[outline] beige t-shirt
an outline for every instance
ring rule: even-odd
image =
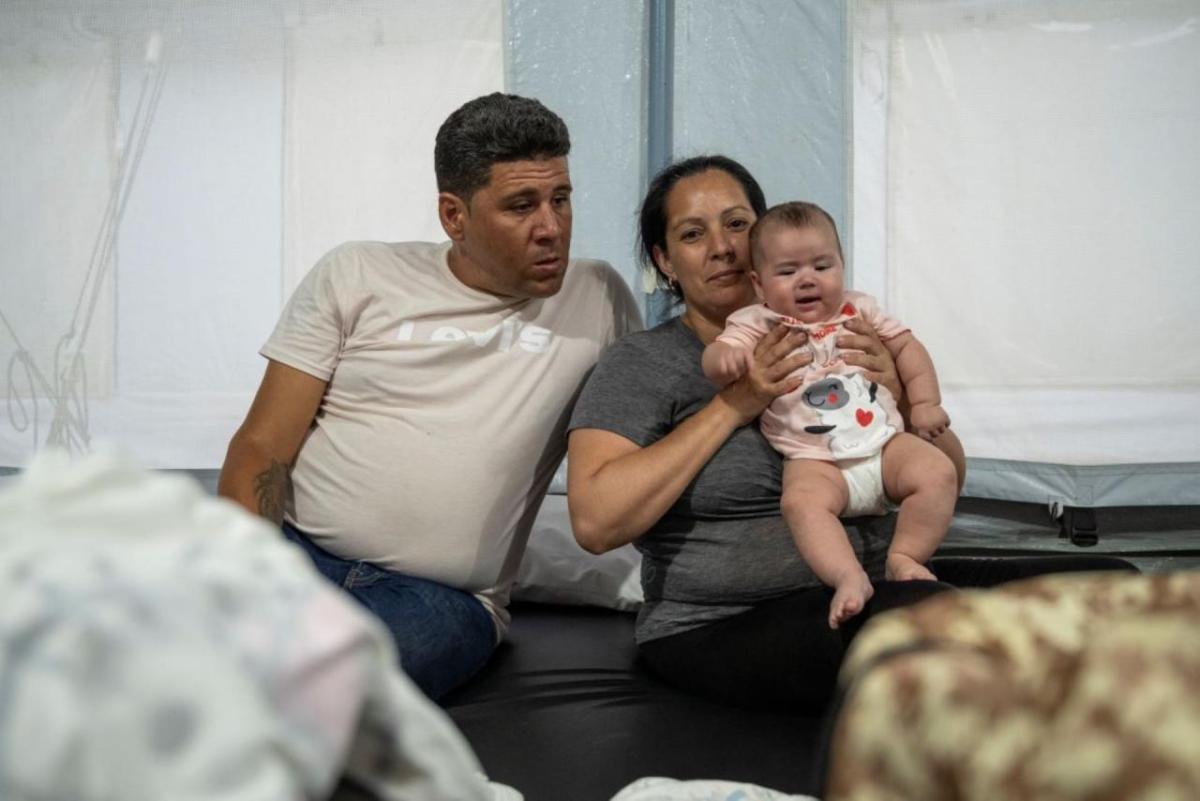
[[[535,515],[565,447],[565,424],[575,395],[606,344],[641,325],[634,299],[621,278],[603,261],[571,260],[560,293],[545,299],[500,298],[465,286],[448,270],[449,244],[356,242],[340,246],[322,258],[298,287],[261,354],[327,381],[328,388],[292,471],[294,493],[284,516],[322,548],[342,558],[360,560],[472,592],[487,606],[502,635],[509,619],[504,607]]]

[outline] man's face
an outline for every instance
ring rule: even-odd
[[[572,225],[571,186],[566,157],[497,163],[491,166],[489,183],[476,191],[459,209],[458,227],[448,231],[456,243],[451,256],[451,268],[459,279],[469,286],[497,295],[513,297],[549,297],[560,290],[567,266]]]

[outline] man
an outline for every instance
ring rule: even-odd
[[[564,430],[570,403],[604,346],[640,323],[632,296],[617,274],[602,261],[568,261],[572,219],[568,132],[562,120],[535,100],[496,93],[469,102],[448,116],[436,135],[435,152],[439,217],[449,243],[348,243],[327,254],[299,285],[262,353],[270,361],[246,420],[230,442],[218,492],[283,525],[284,534],[306,550],[320,571],[381,617],[396,639],[402,668],[435,700],[473,675],[486,661],[509,622],[504,606],[533,520],[565,447]]]

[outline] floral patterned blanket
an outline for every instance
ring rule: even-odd
[[[857,638],[840,675],[844,700],[831,744],[827,801],[1026,799],[1050,801],[1200,799],[1200,571],[1162,575],[1080,574],[1041,577],[989,590],[949,593],[872,620]]]

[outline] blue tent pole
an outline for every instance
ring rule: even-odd
[[[649,0],[648,50],[647,180],[670,162],[672,151],[674,26],[674,0]]]
[[[647,34],[648,67],[647,72],[647,123],[646,182],[671,161],[673,146],[674,35],[675,13],[675,0],[649,0]],[[671,295],[661,290],[656,290],[646,298],[645,318],[649,327],[669,317],[672,305]]]

